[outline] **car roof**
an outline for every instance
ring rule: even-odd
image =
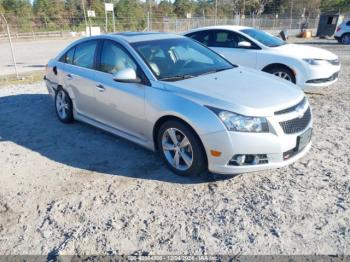
[[[248,27],[236,25],[215,25],[217,26],[212,26],[197,28],[189,31],[184,34],[186,34],[191,32],[195,32],[199,31],[208,30],[218,29],[222,30],[239,31],[245,29],[249,29],[252,27]]]
[[[114,33],[111,35],[116,36],[117,36],[121,38],[129,43],[133,43],[147,41],[156,40],[167,39],[182,38],[183,36],[178,35],[169,33],[157,32],[123,32],[119,33]]]

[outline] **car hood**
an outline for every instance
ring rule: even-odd
[[[293,44],[286,44],[281,46],[272,48],[269,50],[273,51],[297,58],[303,59],[308,58],[316,59],[333,60],[339,58],[335,54],[331,52],[324,49],[305,45]]]
[[[239,66],[239,67],[211,74],[204,75],[176,82],[164,82],[165,88],[168,90],[195,101],[200,104],[218,108],[249,116],[271,116],[277,111],[287,108],[296,104],[305,96],[300,88],[293,84],[287,81],[266,73],[251,69]]]

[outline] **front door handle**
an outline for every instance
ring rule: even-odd
[[[74,79],[72,78],[74,77],[70,74],[65,75],[67,76],[68,80]]]
[[[102,85],[100,84],[96,86],[97,90],[101,92],[105,91],[105,87]]]

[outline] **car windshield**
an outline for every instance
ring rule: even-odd
[[[240,31],[248,35],[264,45],[270,47],[277,47],[286,44],[284,41],[279,38],[272,35],[263,31],[258,30],[254,29],[244,29]]]
[[[233,68],[234,66],[217,54],[209,49],[194,41],[186,38],[175,38],[173,39],[169,39],[146,41],[132,44],[133,47],[143,59],[159,80],[168,81],[176,81],[205,74],[213,73]]]

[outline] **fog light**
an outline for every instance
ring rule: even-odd
[[[244,155],[238,155],[234,157],[234,161],[239,165],[243,165],[245,162],[246,156]]]
[[[254,155],[248,154],[250,155],[245,155],[239,154],[241,155],[234,155],[230,161],[229,160],[229,165],[243,166],[244,165],[250,165],[267,164],[268,162],[267,155],[265,154],[260,154]]]

